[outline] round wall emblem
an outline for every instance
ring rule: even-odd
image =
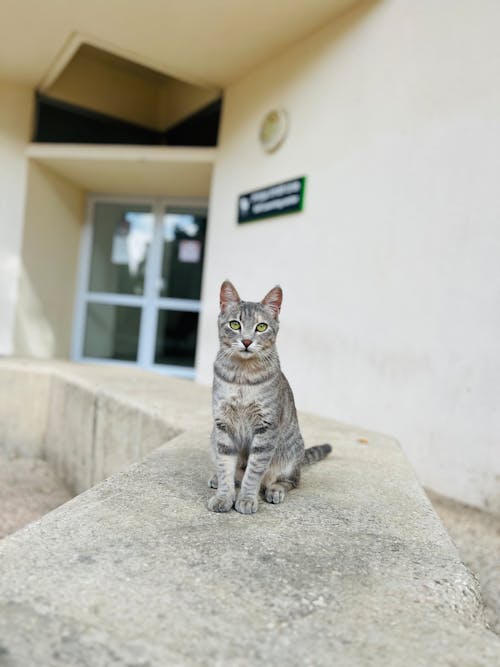
[[[266,115],[260,126],[259,139],[264,150],[269,153],[273,152],[279,148],[287,136],[288,126],[288,115],[286,111],[282,110],[273,110]]]

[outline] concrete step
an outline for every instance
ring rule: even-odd
[[[500,517],[496,514],[463,504],[426,489],[427,494],[435,510],[456,546],[462,560],[477,577],[480,585],[486,620],[489,626],[500,637]]]
[[[164,424],[183,423],[179,433],[127,470],[113,475],[0,543],[0,665],[25,666],[194,665],[253,665],[260,662],[296,665],[362,666],[495,665],[500,664],[500,640],[484,626],[481,601],[475,580],[460,562],[455,549],[394,440],[324,419],[300,416],[307,444],[329,441],[334,446],[331,457],[304,471],[302,487],[290,493],[283,505],[272,506],[262,502],[257,515],[217,514],[206,511],[207,479],[211,471],[208,450],[209,418],[202,389],[187,381],[179,391],[177,382],[153,376],[150,398],[161,386]],[[114,374],[108,386],[98,370],[45,367],[49,377],[67,385],[66,397],[77,386],[91,392],[94,385],[106,407],[108,446],[121,448],[112,436],[127,432],[126,405],[131,409],[130,429],[147,400],[149,374],[136,375],[136,392],[118,393],[126,375]],[[176,403],[176,398],[191,405],[192,424]],[[0,387],[4,368],[12,377],[14,362],[0,362]],[[72,421],[71,405],[66,403],[65,421]],[[62,392],[49,393],[48,405]],[[108,400],[118,409],[110,412]]]

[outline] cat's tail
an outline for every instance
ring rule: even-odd
[[[302,465],[309,465],[317,462],[325,458],[332,450],[331,446],[328,444],[323,444],[321,445],[314,446],[305,450],[302,461]]]

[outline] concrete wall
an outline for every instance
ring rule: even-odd
[[[15,308],[19,270],[19,255],[21,246],[26,179],[27,161],[24,154],[26,145],[30,138],[33,97],[32,90],[28,87],[0,81],[0,355],[12,354],[13,344],[14,312]]]
[[[164,83],[161,89],[158,110],[158,124],[160,129],[165,129],[173,126],[193,114],[220,97],[220,91],[200,88],[173,78],[169,78]]]
[[[160,80],[162,76],[153,73],[139,66],[126,67],[123,60],[110,55],[106,59],[106,54],[100,55],[99,51],[91,47],[84,46],[76,54],[57,79],[46,92],[49,96],[148,127],[157,128],[157,112]]]
[[[163,130],[199,110],[219,96],[219,92],[215,89],[209,90],[198,87],[161,74],[85,44],[77,52],[73,58],[54,83],[44,92],[48,95],[63,101],[157,130]]]
[[[218,160],[213,179],[203,296],[204,303],[197,360],[199,381],[209,383],[216,346],[216,316],[219,284],[229,276],[246,299],[259,299],[278,281],[285,289],[279,350],[300,408],[397,435],[424,485],[472,504],[500,511],[499,479],[500,313],[500,229],[498,225],[500,156],[500,47],[498,36],[500,5],[492,0],[451,2],[389,0],[367,4],[328,26],[226,90]],[[305,213],[237,227],[236,221],[237,196],[245,191],[302,175],[308,176]],[[263,154],[257,139],[261,118],[274,107],[284,107],[290,114],[290,137],[276,155]]]
[[[43,358],[68,358],[70,350],[80,235],[84,216],[84,192],[71,183],[64,180],[43,166],[30,162],[29,167],[25,219],[21,256],[21,269],[16,313],[14,343],[14,355]]]

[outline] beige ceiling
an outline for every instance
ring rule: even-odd
[[[30,144],[27,150],[27,157],[41,164],[86,192],[122,194],[137,193],[143,195],[159,195],[175,197],[208,197],[213,166],[216,156],[216,148],[158,147],[133,146],[40,144]]]
[[[285,0],[0,0],[0,79],[13,80],[38,87],[59,67],[73,45],[84,42],[183,80],[202,85],[222,87],[236,80],[259,64],[320,27],[360,0],[306,0],[294,3]]]

